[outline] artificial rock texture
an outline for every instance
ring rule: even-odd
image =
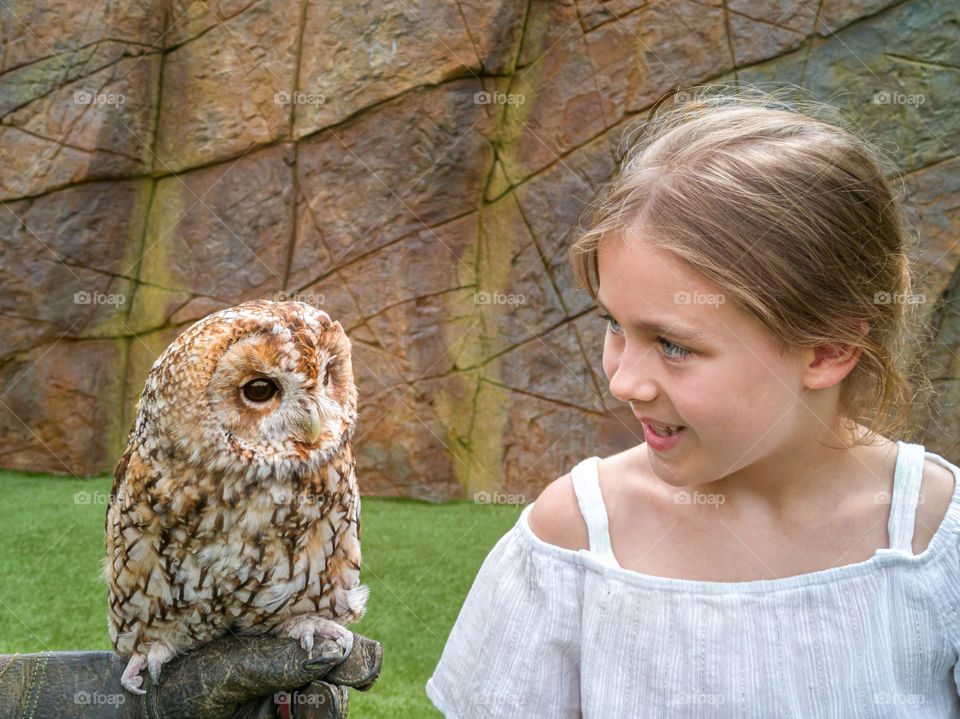
[[[492,501],[531,501],[543,486],[585,456],[609,454],[642,440],[642,431],[627,407],[609,395],[600,362],[604,325],[572,278],[565,255],[588,204],[616,167],[622,133],[668,91],[707,81],[791,81],[839,107],[882,143],[902,169],[913,226],[924,242],[924,310],[938,330],[931,357],[937,393],[933,411],[921,418],[928,448],[960,463],[960,163],[959,16],[952,4],[933,0],[675,0],[647,3],[624,0],[412,0],[405,2],[286,0],[127,0],[80,5],[70,0],[12,0],[0,12],[0,282],[0,466],[84,475],[111,471],[124,444],[146,373],[159,353],[185,326],[217,309],[257,297],[302,299],[329,311],[351,334],[361,405],[356,445],[363,492],[440,500],[499,490]]]

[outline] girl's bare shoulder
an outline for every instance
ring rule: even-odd
[[[913,538],[912,549],[916,555],[925,550],[944,518],[954,495],[955,481],[952,471],[930,459],[925,459],[915,521],[915,533]]]
[[[550,483],[535,500],[528,517],[529,526],[536,536],[545,542],[569,549],[576,550],[588,548],[589,544],[587,528],[579,509],[579,505],[573,487],[571,475],[567,473]]]
[[[573,486],[571,475],[567,473],[550,483],[537,498],[530,512],[528,519],[531,530],[543,541],[565,548],[575,550],[589,548],[589,538],[587,528],[580,511],[579,505]],[[609,506],[609,484],[603,480],[608,475],[621,475],[627,467],[637,462],[637,453],[646,447],[642,444],[601,460],[599,469],[601,490],[605,503]]]

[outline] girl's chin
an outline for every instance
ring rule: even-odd
[[[657,454],[648,448],[650,466],[654,474],[661,482],[675,488],[680,489],[691,484],[687,476],[677,474],[675,467],[669,465],[673,464],[672,458],[665,458],[655,455]]]

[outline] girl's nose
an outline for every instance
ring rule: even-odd
[[[649,402],[656,398],[658,393],[658,386],[650,371],[649,357],[638,356],[638,354],[624,352],[621,356],[614,372],[609,381],[610,392],[615,398],[624,402],[638,401]]]

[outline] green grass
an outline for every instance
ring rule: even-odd
[[[351,692],[350,715],[356,717],[440,717],[424,693],[424,685],[436,665],[446,639],[474,577],[488,551],[518,518],[521,507],[476,504],[466,501],[438,505],[412,500],[364,498],[362,510],[363,563],[360,578],[372,589],[365,618],[350,627],[382,643],[384,654],[383,672],[374,687],[366,693]],[[112,478],[78,479],[0,470],[0,653],[79,649],[110,649],[106,623],[106,586],[99,574],[104,551],[103,524]]]

